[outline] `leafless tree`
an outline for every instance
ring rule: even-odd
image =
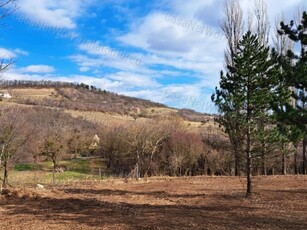
[[[270,27],[269,20],[267,12],[267,6],[264,0],[255,0],[254,9],[254,13],[248,12],[248,17],[247,28],[245,28],[243,17],[244,17],[242,8],[241,8],[239,0],[231,0],[225,1],[224,8],[224,17],[220,25],[222,29],[227,40],[228,46],[225,52],[225,62],[226,66],[233,64],[233,58],[237,51],[237,45],[243,34],[246,29],[252,31],[254,30],[258,35],[259,39],[262,44],[267,44],[269,39],[269,35]],[[254,16],[256,24],[253,30],[253,21]]]
[[[0,115],[0,166],[3,165],[4,171],[4,175],[2,180],[3,182],[3,188],[5,188],[9,185],[8,180],[8,169],[10,160],[21,146],[26,142],[28,134],[26,132],[25,125],[25,121],[24,117],[20,108],[12,107],[4,107],[6,108],[1,108]]]
[[[50,112],[49,117],[44,117],[44,121],[41,125],[47,125],[46,129],[47,129],[45,134],[43,138],[43,143],[41,147],[41,154],[51,159],[53,163],[53,184],[55,184],[55,174],[58,162],[61,158],[67,146],[67,136],[65,135],[66,130],[66,126],[67,120],[63,119],[62,114],[60,110],[50,110]]]
[[[196,167],[197,163],[201,156],[204,151],[204,143],[202,142],[202,138],[200,134],[193,133],[189,133],[185,131],[178,131],[173,133],[169,139],[168,142],[170,153],[169,161],[170,167],[171,175],[180,176],[184,175],[186,176],[190,175],[195,175]]]
[[[269,41],[270,24],[269,21],[267,10],[267,6],[264,0],[255,0],[254,14],[256,19],[256,30],[255,28],[259,40],[262,45],[266,45]]]
[[[231,0],[229,1],[225,1],[224,10],[224,18],[221,23],[220,26],[224,33],[227,40],[228,46],[227,50],[225,52],[225,60],[226,66],[228,65],[232,65],[234,56],[237,52],[237,49],[238,43],[241,38],[243,34],[244,25],[243,20],[243,12],[238,0]]]

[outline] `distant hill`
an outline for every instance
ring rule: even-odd
[[[125,96],[99,89],[95,87],[84,84],[79,84],[63,82],[41,81],[1,81],[1,88],[7,90],[12,96],[11,101],[22,104],[46,106],[87,111],[112,112],[122,114],[127,114],[138,107],[140,110],[152,107],[167,107],[159,103],[151,102],[152,101]]]
[[[2,99],[12,103],[29,105],[61,108],[69,110],[92,112],[110,113],[114,114],[131,116],[135,119],[138,117],[152,118],[150,117],[169,115],[175,115],[181,117],[186,121],[206,123],[212,121],[213,121],[213,116],[196,112],[192,110],[185,109],[179,110],[167,107],[165,105],[147,100],[121,95],[97,88],[94,86],[83,84],[53,81],[0,81],[0,93],[8,93],[11,97]]]

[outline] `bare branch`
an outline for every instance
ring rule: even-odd
[[[267,6],[264,0],[255,0],[255,7],[254,12],[256,19],[256,31],[259,40],[262,45],[266,45],[269,41],[269,37],[270,25],[268,16],[267,11]]]
[[[239,40],[243,34],[243,29],[244,25],[243,20],[243,12],[240,5],[238,0],[232,0],[230,1],[225,1],[224,12],[224,18],[220,25],[220,26],[224,33],[228,43],[228,48],[225,52],[225,58],[226,66],[228,65],[232,65],[233,63],[233,58],[236,53]]]

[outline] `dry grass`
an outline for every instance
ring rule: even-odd
[[[127,115],[122,115],[114,113],[108,113],[92,111],[87,111],[69,110],[67,109],[64,111],[74,117],[81,117],[91,122],[98,124],[110,124],[123,125],[135,122],[134,117]],[[211,121],[204,124],[200,122],[194,122],[182,120],[184,126],[188,131],[193,132],[202,132],[207,129],[214,130],[219,130],[218,125]],[[35,107],[35,105],[31,105],[19,104],[12,102],[2,101],[0,104],[3,106],[10,106],[29,107],[27,108]],[[153,118],[148,118],[140,117],[135,121],[139,123],[144,123],[152,121]],[[164,116],[169,114],[167,112],[163,113],[161,112],[159,116]],[[53,108],[55,107],[42,106],[48,108]],[[163,109],[166,111],[168,110]]]
[[[6,196],[0,197],[0,216],[2,229],[135,229],[245,229],[307,229],[307,176],[272,176],[268,177],[255,177],[255,196],[248,199],[244,198],[244,179],[235,177],[152,178],[140,181],[133,180],[126,183],[121,180],[108,180],[100,182],[86,182],[67,185],[56,188],[46,188],[42,190],[20,188],[8,191]]]
[[[218,133],[220,130],[219,125],[211,121],[205,123],[199,122],[193,122],[184,120],[183,123],[184,125],[189,131],[194,132],[202,132],[204,130],[209,130],[207,129],[214,131],[212,130],[216,130]]]
[[[112,123],[116,123],[123,124],[128,122],[132,122],[134,121],[133,117],[129,116],[125,116],[117,114],[104,113],[102,112],[88,111],[68,110],[65,111],[70,114],[74,117],[81,117],[89,121],[99,124]]]
[[[160,107],[150,107],[152,108],[148,108],[144,110],[146,115],[151,116],[161,116],[168,115],[172,113],[176,113],[178,110],[176,109]]]
[[[13,89],[9,90],[11,94],[14,98],[20,98],[27,99],[29,98],[38,100],[44,98],[51,98],[51,94],[52,95],[56,94],[56,90],[51,88],[43,88],[39,89],[31,88],[23,88],[21,89]],[[54,99],[53,96],[52,98]]]
[[[135,122],[140,123],[144,123],[152,121],[153,118],[148,118],[140,117],[135,121],[133,117],[128,115],[124,115],[105,113],[101,112],[85,111],[70,110],[66,110],[66,112],[70,114],[74,117],[81,117],[91,122],[93,122],[97,124],[110,124],[123,125]],[[203,132],[206,130],[215,130],[218,132],[220,132],[218,125],[211,121],[205,123],[182,120],[183,124],[183,126],[188,130],[186,131],[195,132]],[[163,109],[165,113],[161,112],[161,113],[155,115],[164,117],[162,116],[168,115],[167,110]]]

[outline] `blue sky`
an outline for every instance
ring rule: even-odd
[[[17,0],[18,9],[15,14],[2,21],[5,25],[0,28],[0,58],[5,59],[12,57],[15,61],[14,66],[4,74],[5,79],[58,80],[77,82],[82,82],[122,94],[148,99],[166,104],[173,107],[184,108],[190,108],[198,111],[211,113],[216,111],[209,99],[219,81],[219,73],[223,68],[223,55],[226,44],[218,24],[223,16],[223,0],[118,0]],[[274,28],[274,18],[283,11],[287,20],[292,19],[298,7],[304,8],[304,0],[266,0],[272,28]],[[245,12],[251,11],[253,6],[253,0],[240,0],[241,5]]]

